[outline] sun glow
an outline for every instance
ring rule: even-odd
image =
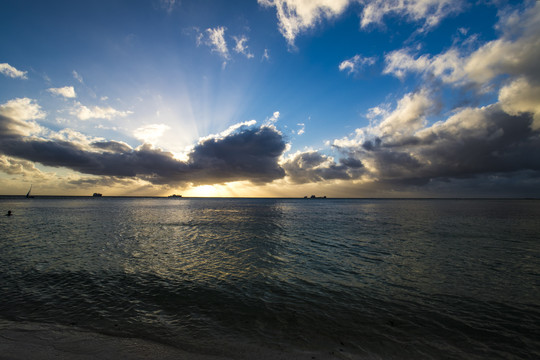
[[[231,196],[224,190],[222,186],[210,185],[203,185],[192,188],[185,192],[186,196],[193,197],[218,197]]]

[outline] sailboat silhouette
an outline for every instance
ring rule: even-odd
[[[26,198],[34,198],[34,196],[29,195],[31,194],[32,184],[31,184],[30,188],[26,195]]]

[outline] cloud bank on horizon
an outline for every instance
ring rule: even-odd
[[[9,49],[1,49],[10,61],[0,64],[0,81],[7,90],[0,93],[0,181],[5,189],[38,180],[53,193],[63,189],[118,188],[117,193],[138,191],[142,194],[165,194],[171,189],[193,189],[201,185],[237,184],[234,195],[296,196],[302,186],[319,186],[333,196],[437,196],[540,196],[540,2],[527,0],[520,3],[474,4],[463,1],[437,0],[384,1],[380,0],[257,0],[256,16],[262,16],[264,20],[249,22],[249,13],[242,15],[242,27],[200,20],[201,24],[183,26],[179,36],[185,39],[185,48],[199,63],[204,56],[205,67],[197,81],[203,84],[187,93],[201,93],[217,119],[238,112],[237,106],[219,105],[222,96],[241,105],[251,99],[262,110],[246,110],[242,119],[231,116],[216,124],[209,120],[206,129],[218,134],[183,134],[193,140],[177,146],[165,140],[190,128],[185,118],[197,113],[207,115],[208,109],[199,110],[194,99],[167,119],[171,106],[160,96],[154,98],[156,112],[139,117],[146,94],[142,91],[130,102],[120,97],[109,99],[97,85],[87,85],[89,77],[74,69],[77,59],[66,65],[64,83],[50,77],[44,64],[39,71],[11,60]],[[323,45],[316,39],[349,21],[356,22],[357,37],[392,38],[392,29],[409,30],[401,41],[380,47],[350,45],[347,32],[332,33]],[[337,110],[324,113],[326,127],[308,117],[292,117],[299,105],[318,107],[310,99],[318,96],[363,115],[350,119],[342,118]],[[327,96],[302,83],[313,76],[310,65],[325,73],[318,81],[340,82],[345,90],[327,89]],[[154,12],[172,21],[174,13],[194,10],[183,2],[160,1]],[[346,95],[349,90],[383,78],[390,86],[377,85],[372,98],[361,99]],[[332,48],[342,58],[329,62],[302,56],[318,46]],[[478,10],[494,13],[493,22],[476,26],[466,21]],[[273,66],[271,76],[240,83],[248,68],[258,74]],[[121,40],[127,50],[141,45],[144,39],[131,34]],[[266,40],[273,36],[269,29],[256,30],[256,25],[270,22],[282,41]],[[301,90],[292,96],[275,96],[298,82]],[[131,70],[129,83],[134,84],[139,70]],[[318,125],[325,139],[313,137]],[[222,87],[219,93],[209,89],[211,83]],[[282,81],[288,82],[278,91],[273,86]],[[209,72],[207,62],[214,60],[215,69]],[[166,69],[167,78],[175,69]]]

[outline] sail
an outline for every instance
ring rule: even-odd
[[[30,197],[32,186],[31,184],[31,186],[27,194],[26,193],[26,198],[30,198],[31,196]]]

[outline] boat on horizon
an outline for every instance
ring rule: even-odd
[[[96,197],[102,197],[102,194],[100,193],[93,193],[93,195],[91,196]]]
[[[179,195],[173,194],[168,196],[170,198],[182,198],[182,195]]]
[[[35,197],[31,195],[32,185],[32,183],[30,187],[30,188],[27,193],[26,196],[26,198],[33,198]]]

